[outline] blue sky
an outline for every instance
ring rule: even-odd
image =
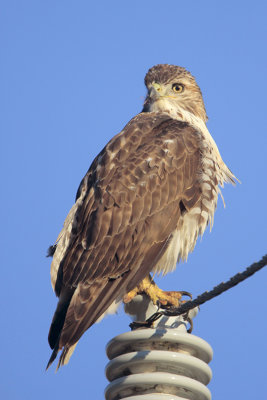
[[[74,198],[79,183],[93,159],[111,137],[122,129],[132,116],[140,111],[145,94],[143,79],[148,68],[159,63],[169,63],[187,67],[196,78],[202,90],[209,118],[208,127],[216,141],[224,160],[243,184],[234,187],[226,186],[223,192],[227,208],[219,201],[212,233],[206,232],[186,264],[180,265],[174,273],[156,281],[163,289],[187,289],[195,296],[228,278],[260,258],[266,251],[266,128],[267,124],[266,101],[267,84],[266,25],[266,3],[262,1],[198,1],[182,2],[177,0],[115,1],[1,1],[0,30],[1,54],[0,72],[1,186],[1,258],[2,262],[1,309],[1,329],[0,396],[6,400],[86,397],[101,400],[106,383],[104,368],[107,363],[104,346],[114,336],[128,330],[129,319],[122,312],[95,325],[83,336],[68,366],[54,374],[53,367],[45,373],[45,367],[50,355],[47,334],[56,303],[50,282],[50,260],[45,257],[47,248],[56,238]],[[214,351],[214,359],[211,364],[214,376],[209,386],[214,399],[261,398],[267,391],[266,368],[266,297],[267,267],[247,281],[203,306],[195,321],[194,333],[210,343]]]

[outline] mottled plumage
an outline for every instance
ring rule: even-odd
[[[148,92],[143,111],[132,119],[121,132],[112,139],[95,159],[81,183],[76,196],[76,202],[69,213],[57,241],[57,247],[52,250],[51,280],[59,301],[49,332],[49,342],[53,352],[49,364],[54,360],[59,350],[64,348],[58,365],[66,363],[73,347],[85,331],[105,313],[114,302],[119,302],[125,294],[133,289],[152,271],[167,273],[174,268],[180,259],[185,260],[194,247],[198,236],[202,235],[208,223],[212,223],[220,186],[225,182],[234,182],[234,177],[222,160],[218,150],[205,125],[206,113],[200,89],[191,74],[183,68],[170,65],[159,65],[150,69],[145,79]]]

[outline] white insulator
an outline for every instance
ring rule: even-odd
[[[180,399],[203,400],[211,400],[210,391],[206,386],[211,379],[212,373],[208,364],[212,358],[212,349],[206,341],[194,335],[187,333],[186,328],[187,322],[181,317],[163,317],[155,323],[153,328],[140,329],[124,333],[113,338],[107,345],[107,355],[110,360],[106,368],[107,379],[111,382],[107,387],[105,393],[106,400],[176,400]],[[138,296],[126,307],[126,311],[136,320],[142,321],[151,316],[156,309],[145,296]],[[188,314],[191,319],[196,315],[198,310],[194,309]]]

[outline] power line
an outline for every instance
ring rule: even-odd
[[[144,322],[139,322],[137,321],[130,324],[132,330],[142,327],[151,327],[154,321],[158,320],[162,316],[178,316],[186,313],[192,309],[201,305],[217,296],[230,289],[251,276],[267,265],[267,254],[262,257],[260,261],[254,263],[247,268],[241,273],[238,273],[232,277],[226,282],[223,282],[216,286],[211,290],[205,292],[198,296],[193,300],[188,301],[184,303],[177,308],[171,308],[163,310],[158,311],[152,315]]]

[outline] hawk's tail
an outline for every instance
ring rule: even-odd
[[[56,370],[57,371],[61,366],[66,365],[69,361],[69,360],[73,353],[78,342],[78,340],[75,344],[71,345],[72,346],[67,345],[64,347],[60,356]],[[46,371],[54,361],[56,359],[59,349],[59,338],[53,351],[46,367]]]
[[[72,297],[75,290],[64,289],[60,295],[57,307],[53,317],[48,336],[48,341],[50,346],[53,351],[48,363],[46,369],[48,369],[55,359],[59,350],[59,344],[61,332],[64,325],[65,320],[68,308]],[[65,356],[68,354],[66,352]],[[72,351],[73,353],[74,347]]]

